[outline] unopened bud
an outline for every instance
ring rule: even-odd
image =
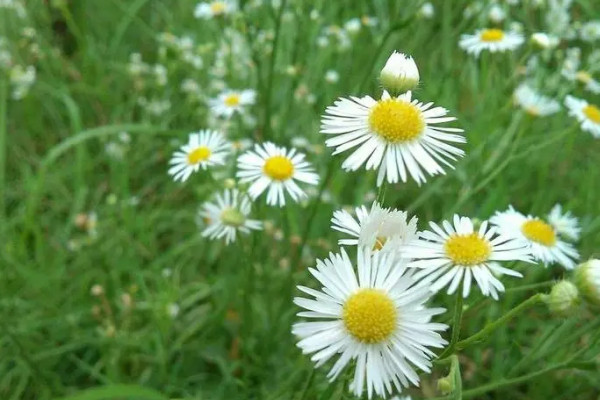
[[[592,259],[577,266],[574,273],[574,281],[583,298],[588,304],[595,308],[600,308],[600,260],[596,259]]]
[[[555,314],[562,316],[566,316],[576,309],[579,304],[579,292],[576,286],[569,281],[560,281],[553,286],[549,295],[545,299],[550,311]]]
[[[445,395],[451,393],[454,389],[454,383],[450,376],[447,376],[442,378],[438,379],[437,384],[438,391]]]
[[[387,61],[379,76],[382,87],[393,95],[398,95],[410,90],[414,89],[418,86],[420,77],[418,69],[412,57],[394,51]]]

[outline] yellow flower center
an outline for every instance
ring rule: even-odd
[[[588,72],[584,71],[578,71],[576,74],[576,79],[583,83],[589,83],[592,79],[592,77]]]
[[[346,328],[350,334],[360,341],[366,343],[378,343],[383,341],[389,337],[395,330],[397,317],[397,312],[394,304],[391,298],[384,292],[374,289],[363,289],[348,298],[343,308],[343,321]]]
[[[381,250],[384,246],[386,244],[387,238],[385,237],[377,237],[375,243],[373,247],[373,250]]]
[[[372,109],[369,116],[370,129],[390,143],[406,142],[414,139],[421,135],[425,126],[425,122],[421,112],[418,107],[406,101],[392,99],[380,100]]]
[[[213,2],[210,6],[211,11],[214,15],[218,15],[224,13],[226,9],[226,4],[223,2]]]
[[[593,122],[597,124],[600,124],[600,108],[594,105],[588,104],[583,108],[583,112],[586,117]]]
[[[488,240],[476,233],[471,233],[469,234],[454,234],[447,239],[444,246],[446,254],[456,265],[471,266],[479,265],[487,260],[491,254],[492,248]]]
[[[187,157],[188,158],[188,162],[190,165],[194,165],[207,160],[210,156],[211,155],[211,151],[208,147],[204,146],[200,146],[189,153]]]
[[[284,156],[274,156],[267,159],[263,168],[265,174],[271,178],[275,180],[283,181],[288,179],[292,176],[294,171],[294,167],[290,159]]]
[[[522,225],[521,230],[524,235],[530,240],[541,244],[548,247],[554,245],[556,241],[556,235],[553,228],[548,224],[538,219],[532,219],[527,221]]]
[[[503,31],[499,29],[486,29],[482,31],[480,35],[480,39],[484,42],[496,42],[500,41],[504,38],[504,34],[505,35]]]
[[[231,94],[225,97],[224,102],[226,106],[230,107],[234,107],[239,105],[240,103],[240,95],[236,93],[232,94]]]

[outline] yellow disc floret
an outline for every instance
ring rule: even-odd
[[[288,179],[292,177],[294,170],[293,164],[290,159],[284,156],[274,156],[267,159],[264,165],[263,169],[265,174],[271,178],[275,180],[283,181]]]
[[[346,328],[350,334],[360,342],[369,343],[378,343],[387,339],[395,331],[397,316],[397,312],[393,301],[387,294],[379,290],[373,289],[362,289],[349,297],[345,303],[343,309],[343,321]]]
[[[226,5],[225,3],[220,1],[216,1],[211,4],[210,7],[211,12],[215,15],[219,15],[224,13],[226,9]]]
[[[236,93],[234,93],[226,96],[224,100],[225,105],[229,107],[235,107],[239,105],[240,103],[240,95]]]
[[[594,105],[588,104],[583,108],[583,112],[586,117],[591,121],[597,124],[600,124],[600,108]]]
[[[482,31],[480,35],[480,39],[484,42],[496,42],[500,41],[504,38],[504,34],[505,35],[503,31],[499,29],[486,29]]]
[[[530,240],[541,244],[548,247],[554,245],[556,242],[556,235],[554,229],[548,224],[538,219],[530,219],[523,224],[521,228],[522,233]]]
[[[387,238],[385,237],[377,237],[374,246],[373,244],[373,249],[374,251],[381,250],[385,245],[387,241]]]
[[[192,151],[187,155],[188,162],[190,165],[194,165],[204,161],[208,160],[211,155],[211,151],[208,147],[204,146],[200,146]]]
[[[478,265],[488,260],[491,253],[492,247],[488,240],[476,233],[471,233],[469,234],[454,234],[447,239],[444,246],[446,254],[456,265],[471,266]]]
[[[371,130],[390,143],[407,142],[415,139],[420,136],[425,127],[425,121],[419,108],[412,103],[401,100],[391,99],[379,101],[372,109],[369,116],[369,123]]]

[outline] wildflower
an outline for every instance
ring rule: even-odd
[[[427,2],[423,4],[419,10],[418,15],[426,19],[430,19],[434,16],[435,12],[434,6],[429,2]]]
[[[394,51],[387,61],[380,74],[379,79],[384,89],[393,94],[400,94],[409,90],[413,90],[419,85],[419,74],[417,66],[412,57]]]
[[[325,80],[329,83],[337,83],[339,79],[339,75],[337,71],[333,70],[328,70],[325,75]]]
[[[591,74],[585,71],[578,71],[575,75],[575,79],[585,84],[585,89],[595,94],[600,94],[600,82],[594,79]]]
[[[20,100],[27,96],[30,88],[36,80],[36,70],[34,66],[30,66],[24,67],[20,65],[16,65],[10,69],[9,75],[10,81],[12,85],[12,98],[16,100]]]
[[[585,100],[577,98],[573,96],[567,95],[565,99],[565,104],[569,111],[569,114],[577,119],[581,125],[581,129],[590,133],[596,138],[600,138],[600,107],[594,104],[589,103]]]
[[[573,240],[578,240],[580,235],[581,229],[579,226],[578,219],[575,217],[568,211],[565,213],[562,212],[562,207],[560,204],[556,204],[552,209],[548,216],[548,221],[556,231],[556,232],[569,238]]]
[[[575,284],[565,280],[555,283],[554,284],[549,295],[546,294],[545,301],[551,312],[560,316],[568,316],[579,306],[580,300],[579,292]]]
[[[400,245],[408,243],[417,237],[417,217],[412,217],[409,222],[407,213],[396,209],[386,208],[382,208],[379,203],[374,202],[369,211],[365,206],[355,208],[356,220],[350,213],[345,210],[338,210],[334,212],[332,220],[332,229],[342,232],[350,236],[350,239],[339,239],[339,245],[344,245],[366,247],[374,251],[393,252],[398,252]]]
[[[202,237],[209,237],[211,240],[225,238],[226,245],[235,241],[237,232],[247,234],[252,230],[262,230],[262,222],[248,218],[251,211],[251,203],[249,197],[245,194],[240,192],[236,189],[226,189],[221,193],[217,194],[213,202],[205,202],[202,206],[199,216],[206,226],[202,233]]]
[[[289,150],[284,147],[279,147],[269,141],[261,145],[256,144],[254,150],[250,150],[238,157],[238,171],[236,175],[240,179],[240,183],[252,182],[248,192],[253,201],[267,189],[267,204],[285,206],[285,191],[289,194],[295,202],[306,196],[305,192],[297,185],[296,180],[313,185],[318,184],[319,176],[313,170],[311,166],[305,159],[305,155],[293,148]]]
[[[555,36],[551,35],[541,32],[536,32],[531,35],[531,42],[537,46],[543,49],[552,49],[559,45],[559,39]]]
[[[231,146],[225,139],[222,134],[216,131],[202,130],[197,132],[189,134],[188,143],[174,153],[169,163],[171,166],[168,171],[169,175],[172,175],[174,180],[183,182],[187,180],[192,173],[197,172],[201,167],[204,171],[210,166],[219,165],[223,165]]]
[[[463,143],[467,140],[462,135],[456,135],[463,129],[433,126],[440,123],[454,121],[455,117],[446,117],[447,109],[440,107],[432,107],[432,103],[425,104],[411,99],[412,95],[410,91],[398,97],[392,97],[385,90],[379,102],[368,96],[360,98],[352,97],[348,99],[342,98],[327,108],[322,120],[321,133],[335,136],[326,141],[327,146],[336,148],[334,155],[355,147],[359,147],[343,162],[342,169],[355,171],[366,164],[366,169],[379,169],[376,185],[381,186],[385,177],[389,183],[396,183],[400,179],[405,183],[409,174],[418,184],[426,181],[423,169],[430,175],[443,174],[444,170],[439,163],[452,167],[447,159],[453,160],[464,155],[464,151],[445,142]]]
[[[477,58],[483,50],[487,50],[493,53],[498,52],[504,52],[508,50],[512,51],[521,45],[525,41],[522,35],[513,31],[504,31],[500,29],[491,28],[493,29],[484,29],[476,31],[474,34],[463,34],[459,43],[459,46],[464,49],[467,53],[472,54]]]
[[[535,116],[547,116],[560,111],[560,104],[555,100],[538,92],[526,83],[523,83],[518,86],[514,93],[514,99],[515,103],[524,109],[528,114]]]
[[[443,221],[442,227],[430,221],[431,231],[424,231],[419,234],[420,238],[406,245],[403,249],[405,257],[413,259],[407,267],[422,269],[415,274],[415,279],[423,279],[420,284],[427,284],[432,283],[430,290],[436,292],[449,285],[447,294],[453,294],[463,281],[462,296],[467,297],[470,291],[471,283],[474,278],[483,295],[498,299],[498,292],[504,292],[504,285],[493,275],[506,275],[518,277],[523,277],[520,273],[501,266],[499,261],[519,261],[531,262],[531,256],[525,244],[504,235],[498,235],[495,228],[488,228],[488,221],[482,222],[479,229],[475,229],[471,218],[454,215],[453,225],[448,221]]]
[[[591,259],[577,266],[574,272],[574,281],[582,296],[587,303],[593,307],[600,309],[600,260],[596,259]]]
[[[600,40],[600,20],[596,20],[594,21],[590,21],[585,23],[581,26],[579,31],[579,35],[581,39],[588,42],[592,42]]]
[[[552,225],[539,218],[530,215],[526,216],[517,211],[510,205],[507,211],[501,212],[497,212],[489,221],[497,227],[500,234],[523,241],[527,244],[534,259],[542,262],[546,265],[557,262],[567,269],[572,269],[575,265],[574,260],[578,259],[579,255],[576,249],[569,243],[562,240],[558,233]]]
[[[360,30],[362,26],[361,20],[358,18],[353,18],[349,20],[344,24],[344,29],[349,33],[354,34],[360,31]]]
[[[502,22],[506,17],[506,13],[502,7],[497,4],[493,4],[490,9],[488,13],[489,20],[490,19],[493,23],[498,24]]]
[[[447,329],[447,325],[430,322],[431,317],[444,312],[442,308],[425,309],[424,304],[430,295],[428,291],[414,285],[411,274],[401,262],[395,261],[393,256],[379,252],[372,255],[370,250],[358,247],[357,274],[346,252],[342,249],[340,254],[331,254],[327,260],[318,260],[316,269],[310,268],[310,272],[324,288],[320,291],[302,286],[297,288],[313,298],[296,297],[293,302],[303,309],[298,316],[318,320],[296,323],[292,329],[293,334],[299,337],[298,347],[306,354],[314,353],[311,359],[319,368],[335,355],[340,355],[328,374],[331,381],[335,380],[346,366],[352,362],[357,366],[349,389],[359,398],[366,388],[369,399],[375,394],[384,397],[392,391],[392,385],[399,391],[410,384],[419,385],[419,379],[414,366],[418,367],[426,372],[430,372],[433,353],[428,347],[441,348],[447,343],[438,332]]]
[[[233,1],[229,0],[216,0],[209,2],[202,2],[197,4],[194,10],[194,17],[201,19],[208,19],[223,16],[231,13],[235,11],[237,7]]]
[[[242,90],[241,91],[227,90],[218,95],[218,97],[209,101],[210,108],[218,116],[229,118],[235,113],[242,113],[245,108],[254,104],[256,96],[256,92],[250,89]]]

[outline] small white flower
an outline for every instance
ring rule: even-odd
[[[464,49],[467,53],[472,54],[477,58],[483,50],[487,50],[493,53],[498,52],[504,52],[508,50],[512,51],[521,45],[524,41],[523,36],[519,33],[492,28],[493,29],[484,29],[476,31],[474,34],[463,34],[459,43],[460,47]]]
[[[317,320],[295,323],[291,331],[301,340],[297,344],[305,354],[312,354],[311,359],[318,368],[334,357],[338,357],[328,374],[331,381],[335,380],[348,364],[355,365],[354,377],[350,385],[351,392],[359,398],[366,389],[369,400],[375,395],[386,397],[394,388],[399,391],[411,384],[418,385],[420,380],[415,367],[429,373],[432,365],[430,359],[435,356],[430,347],[441,348],[447,343],[438,332],[447,329],[447,325],[431,322],[432,316],[445,312],[444,308],[426,308],[424,304],[431,294],[423,288],[416,286],[406,266],[389,254],[378,252],[372,255],[370,250],[358,247],[357,273],[344,249],[325,260],[317,260],[316,269],[309,268],[310,273],[318,280],[322,290],[317,290],[298,285],[299,290],[307,294],[310,298],[296,297],[293,302],[303,309],[297,316]]]
[[[558,45],[560,41],[558,37],[542,32],[536,32],[531,35],[531,39],[532,43],[541,48],[546,49],[553,49]]]
[[[491,21],[497,24],[501,23],[506,18],[506,14],[503,8],[497,4],[493,4],[490,9],[488,13],[488,16]]]
[[[36,70],[34,66],[30,66],[24,67],[20,65],[16,65],[9,71],[9,77],[12,87],[12,98],[16,100],[22,99],[28,94],[31,87],[34,83],[36,79]]]
[[[358,18],[353,18],[349,20],[344,24],[344,29],[349,33],[354,34],[361,30],[362,25],[361,20]]]
[[[222,16],[229,14],[233,12],[238,8],[235,2],[230,0],[217,0],[209,2],[202,2],[197,4],[194,10],[194,18],[207,19]]]
[[[394,94],[400,94],[417,87],[420,78],[418,69],[412,57],[405,55],[405,54],[394,51],[387,61],[379,76],[380,81],[384,89]]]
[[[553,226],[539,218],[530,215],[526,216],[517,211],[510,205],[509,209],[503,212],[497,212],[489,221],[496,226],[502,235],[517,239],[526,243],[535,260],[540,261],[546,265],[557,262],[567,269],[573,269],[576,261],[579,257],[577,250],[569,243],[562,240]]]
[[[242,113],[246,107],[253,105],[255,102],[256,94],[255,90],[248,89],[239,91],[230,90],[226,90],[220,94],[217,98],[209,100],[209,104],[213,113],[218,116],[229,118],[235,113]]]
[[[215,131],[205,130],[189,134],[188,143],[175,152],[169,163],[171,166],[168,171],[175,181],[186,181],[192,173],[199,171],[201,169],[206,170],[208,166],[221,165],[225,164],[225,158],[231,149],[231,144],[227,142],[221,133]]]
[[[565,104],[569,111],[569,114],[577,119],[581,125],[581,129],[590,133],[596,138],[600,138],[600,107],[589,103],[585,100],[568,95],[565,97]]]
[[[202,232],[202,236],[210,238],[212,240],[224,238],[227,245],[235,241],[238,232],[248,234],[252,230],[262,230],[262,222],[248,218],[251,211],[251,205],[250,198],[236,189],[225,189],[223,192],[216,195],[214,201],[204,203],[199,214],[202,223],[206,225],[205,229]]]
[[[325,75],[325,80],[329,83],[333,83],[331,84],[338,82],[339,78],[339,75],[337,71],[333,70],[328,70]]]
[[[238,157],[238,171],[236,175],[240,179],[240,183],[253,182],[247,191],[253,200],[260,196],[267,189],[267,205],[285,206],[285,191],[296,202],[307,195],[297,184],[296,181],[307,183],[311,185],[317,185],[319,177],[313,170],[311,166],[305,159],[305,155],[293,148],[289,150],[284,147],[279,147],[269,141],[262,145],[256,144],[254,150],[250,150]]]
[[[434,6],[429,2],[425,2],[421,7],[418,13],[421,17],[428,19],[432,18],[434,16],[435,12]]]
[[[548,221],[556,231],[556,232],[569,238],[573,240],[578,240],[580,235],[581,229],[579,225],[578,219],[572,215],[570,211],[563,213],[561,204],[556,204],[552,209],[548,216]]]
[[[518,277],[523,277],[520,273],[510,269],[502,267],[499,262],[504,261],[519,261],[531,262],[531,255],[525,243],[505,235],[498,235],[495,228],[488,228],[488,222],[484,221],[476,231],[470,218],[454,215],[453,224],[444,220],[441,227],[430,221],[431,231],[424,231],[419,234],[420,239],[414,241],[404,246],[403,251],[405,256],[414,260],[408,263],[408,268],[421,268],[415,275],[415,279],[422,279],[420,285],[431,285],[430,290],[436,292],[449,285],[448,294],[453,294],[462,282],[462,296],[467,297],[470,291],[471,281],[475,280],[483,295],[498,299],[498,292],[504,292],[504,285],[493,275],[506,275]]]
[[[579,31],[579,35],[581,39],[588,42],[592,42],[600,40],[600,20],[594,20],[596,21],[591,21],[584,23],[581,27]]]
[[[514,102],[531,115],[536,116],[547,116],[560,111],[560,105],[557,101],[538,92],[526,83],[523,83],[518,86],[514,93]]]

